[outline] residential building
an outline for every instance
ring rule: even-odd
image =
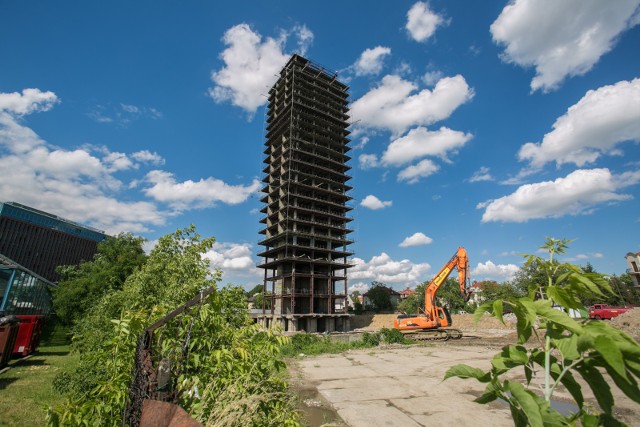
[[[385,291],[389,296],[389,300],[393,308],[397,307],[398,303],[401,301],[401,293],[396,291],[389,287],[382,285],[380,285],[375,288],[379,288]],[[363,304],[366,310],[372,308],[374,304],[371,299],[369,294],[371,291],[371,289],[364,294],[363,295]]]
[[[400,299],[403,300],[407,298],[412,295],[416,294],[416,291],[408,287],[403,290],[399,292],[400,295]]]
[[[628,252],[625,257],[627,261],[628,265],[627,273],[631,276],[635,286],[640,288],[640,252],[636,253]]]
[[[285,331],[304,330],[310,332],[346,331],[350,329],[347,297],[347,271],[350,266],[348,259],[352,254],[347,248],[350,243],[348,223],[353,220],[346,215],[352,208],[346,204],[351,198],[347,193],[351,188],[347,183],[351,178],[347,173],[349,156],[348,87],[337,79],[337,74],[298,55],[293,55],[281,71],[279,78],[269,92],[269,103],[267,116],[264,178],[262,219],[264,239],[259,242],[265,249],[258,255],[265,259],[259,267],[264,269],[265,307],[259,321],[266,326],[280,325]],[[267,297],[271,300],[270,308],[266,308]]]
[[[13,202],[0,203],[0,254],[12,260],[17,264],[52,282],[57,281],[59,277],[55,270],[58,266],[79,264],[82,260],[91,260],[96,252],[98,243],[107,237],[105,233],[99,230],[78,224],[55,215]]]

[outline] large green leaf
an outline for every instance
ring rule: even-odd
[[[565,308],[572,309],[577,309],[584,308],[580,300],[574,292],[570,292],[568,289],[552,285],[547,288],[547,296],[557,303]]]
[[[623,356],[616,344],[610,337],[603,335],[599,335],[594,340],[594,345],[596,350],[603,358],[606,363],[620,376],[627,381],[629,381],[626,370]]]
[[[623,377],[608,363],[604,363],[604,367],[609,375],[611,377],[618,388],[626,394],[629,398],[638,403],[640,403],[640,390],[638,386],[637,382],[634,378],[627,375]]]
[[[502,324],[504,324],[503,313],[503,304],[502,300],[498,299],[493,302],[493,307],[492,305],[494,317],[495,316]]]
[[[474,378],[481,382],[486,382],[490,381],[490,373],[485,372],[481,369],[472,367],[464,364],[457,364],[448,369],[446,372],[443,380],[453,377],[457,377],[465,379],[470,378]]]
[[[584,402],[584,398],[582,392],[581,386],[576,380],[571,371],[567,371],[560,380],[561,384],[567,389],[580,409],[582,409]],[[552,374],[553,378],[557,381],[558,376]]]
[[[485,313],[489,311],[490,312],[493,306],[493,302],[487,302],[482,304],[475,310],[474,315],[474,323],[478,323]]]
[[[533,330],[533,323],[529,321],[529,316],[526,308],[518,300],[514,308],[514,314],[516,315],[517,323],[516,323],[518,339],[518,343],[522,344],[526,343],[532,334]]]
[[[576,360],[580,358],[581,354],[578,350],[578,334],[572,334],[568,336],[562,336],[558,338],[552,338],[552,344],[560,351],[563,356],[564,360]]]
[[[503,347],[502,354],[506,357],[518,364],[525,364],[529,362],[528,352],[527,352],[526,348],[520,345],[512,345]]]
[[[493,401],[500,397],[500,391],[498,387],[492,382],[490,382],[485,389],[482,395],[474,400],[475,403],[485,404]]]
[[[563,327],[572,332],[577,333],[582,333],[583,330],[581,325],[562,311],[552,308],[550,300],[538,300],[533,303],[537,314],[543,319],[548,322],[551,322]]]
[[[543,420],[540,408],[534,397],[533,393],[525,389],[523,385],[518,382],[508,380],[504,382],[505,387],[511,394],[511,399],[516,402],[519,407],[521,408],[527,419],[528,423],[532,426],[543,426]]]
[[[602,285],[600,286],[593,281],[596,276],[592,276],[585,274],[575,273],[570,275],[569,280],[573,287],[581,290],[585,293],[589,293],[598,296],[605,297],[605,294],[600,289]]]
[[[611,413],[614,402],[614,400],[608,383],[597,368],[591,361],[585,361],[576,366],[576,370],[580,373],[582,377],[588,384],[595,396],[598,403],[603,410],[608,413]]]

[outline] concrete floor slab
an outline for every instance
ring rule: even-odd
[[[343,420],[351,427],[370,427],[374,426],[397,427],[419,427],[423,426],[401,411],[383,401],[370,401],[366,402],[350,402],[347,404],[336,404],[335,406]]]

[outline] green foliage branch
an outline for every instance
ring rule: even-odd
[[[159,329],[154,336],[155,364],[168,366],[172,374],[166,388],[177,391],[180,405],[197,419],[209,425],[297,425],[297,416],[282,374],[284,367],[279,350],[289,339],[252,325],[247,314],[244,292],[239,288],[226,287],[209,295],[202,304]],[[122,288],[106,294],[89,310],[86,317],[76,330],[74,346],[82,358],[77,370],[62,373],[55,381],[56,388],[67,395],[67,401],[62,405],[48,409],[48,425],[121,425],[129,388],[137,339],[145,328],[208,287],[215,286],[221,275],[218,271],[211,272],[205,254],[213,245],[213,238],[201,238],[192,226],[161,238],[144,265],[129,276]]]
[[[592,320],[576,321],[567,314],[568,310],[582,308],[580,296],[604,297],[612,292],[608,282],[599,274],[586,272],[577,266],[556,261],[555,256],[564,253],[570,241],[561,239],[547,238],[542,248],[548,252],[549,259],[527,254],[525,267],[535,263],[542,269],[546,280],[531,282],[526,297],[494,300],[481,305],[474,314],[477,321],[487,311],[504,323],[502,307],[509,306],[517,318],[517,344],[505,346],[491,361],[491,368],[488,372],[462,364],[453,366],[446,372],[445,377],[473,378],[487,385],[483,394],[475,400],[479,403],[488,403],[500,398],[509,403],[515,426],[559,426],[580,424],[584,426],[624,425],[614,417],[614,401],[607,375],[623,393],[635,402],[640,403],[640,390],[637,383],[640,372],[640,345],[628,335],[604,322]],[[561,386],[565,387],[576,403],[577,412],[564,416],[551,406],[553,394]],[[587,405],[579,381],[581,376],[594,394],[600,408],[599,412]],[[511,370],[523,370],[526,384],[504,378]],[[542,394],[538,394],[532,384],[533,379],[542,379]]]

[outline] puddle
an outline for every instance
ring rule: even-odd
[[[306,390],[296,390],[300,400],[298,407],[303,417],[303,425],[310,427],[333,426],[346,426],[339,416],[322,398],[316,390],[304,389]]]
[[[573,413],[577,413],[579,410],[578,406],[572,402],[555,400],[551,400],[551,407],[561,413],[562,415],[567,416]]]
[[[552,408],[561,413],[563,416],[567,416],[571,414],[577,413],[579,410],[578,406],[574,402],[566,401],[554,400],[552,399],[550,403]],[[504,400],[499,398],[498,400],[502,405],[508,406],[508,403]]]

